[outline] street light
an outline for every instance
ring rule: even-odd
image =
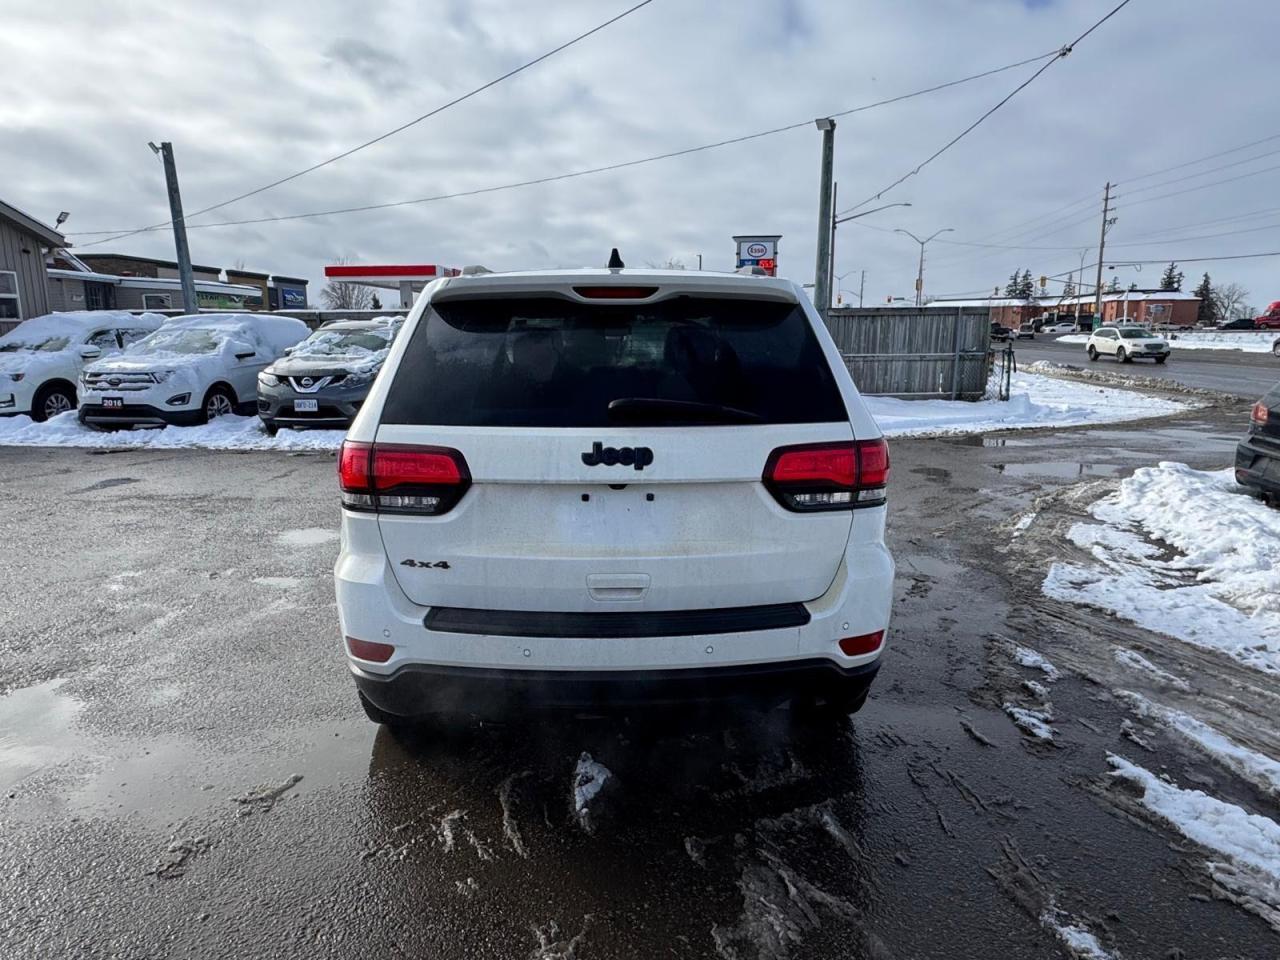
[[[954,232],[954,228],[944,228],[923,239],[919,238],[909,231],[897,227],[894,232],[905,234],[920,245],[920,250],[918,270],[916,281],[916,306],[920,306],[922,301],[924,251],[926,244],[941,234],[948,232]]]
[[[838,217],[832,213],[828,275],[834,274],[834,267],[836,239],[835,232],[838,225],[871,214],[894,207],[909,207],[913,205],[909,202],[896,202],[844,217]],[[862,305],[860,294],[860,308]]]

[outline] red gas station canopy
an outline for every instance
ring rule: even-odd
[[[326,278],[355,282],[366,281],[426,281],[439,277],[456,276],[460,272],[456,269],[430,264],[402,265],[358,265],[342,264],[325,266],[324,271]]]

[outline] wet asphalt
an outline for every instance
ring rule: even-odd
[[[1083,344],[1062,343],[1054,336],[1039,335],[1035,340],[1022,340],[1015,343],[1017,362],[1022,368],[1039,359],[1076,366],[1105,375],[1148,377],[1199,390],[1214,391],[1247,399],[1259,398],[1280,381],[1280,359],[1270,353],[1249,353],[1227,350],[1179,350],[1176,340],[1172,342],[1172,355],[1165,365],[1142,359],[1121,365],[1115,358],[1101,357],[1095,362],[1089,361]]]
[[[1201,468],[1226,466],[1248,409],[1236,402],[1142,425],[894,442],[890,540],[900,565],[891,646],[867,707],[848,722],[815,726],[779,710],[765,716],[579,719],[522,717],[507,725],[435,727],[399,739],[364,720],[340,656],[331,575],[339,522],[332,455],[0,449],[5,574],[0,580],[0,957],[43,957],[910,958],[1071,957],[1042,918],[1070,918],[1120,958],[1276,957],[1279,944],[1271,927],[1212,888],[1199,851],[1146,818],[1106,773],[1108,751],[1213,787],[1215,793],[1275,818],[1275,803],[1149,730],[1142,750],[1122,732],[1129,714],[1115,695],[1111,643],[1128,642],[1158,660],[1171,642],[1038,595],[1038,580],[1061,546],[1049,521],[1015,537],[1016,520],[1032,511],[1061,525],[1132,468],[1174,458]],[[1001,704],[1024,701],[1038,673],[1013,663],[1010,642],[1037,649],[1064,669],[1051,688],[1057,735],[1052,745],[1033,742],[1012,725]],[[1219,698],[1241,729],[1274,727],[1271,693],[1234,688]],[[611,773],[582,816],[573,805],[574,772],[587,755]],[[1229,668],[1201,652],[1197,665],[1209,675]]]

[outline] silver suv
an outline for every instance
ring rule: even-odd
[[[258,375],[258,413],[266,431],[272,435],[281,427],[306,428],[310,427],[347,428],[359,410],[387,356],[394,338],[402,323],[402,318],[385,317],[364,321],[334,321],[323,326]]]
[[[890,617],[894,564],[884,542],[889,451],[824,326],[801,289],[787,280],[729,274],[616,270],[469,275],[435,281],[422,293],[340,452],[342,540],[335,571],[338,611],[350,668],[369,718],[389,724],[430,713],[505,713],[528,706],[594,707],[710,700],[798,701],[824,712],[846,715],[861,707],[880,662]]]

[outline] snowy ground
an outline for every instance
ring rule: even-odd
[[[1193,405],[1119,389],[1102,387],[1028,373],[1013,375],[1011,400],[973,402],[936,400],[912,401],[873,397],[866,401],[886,436],[957,434],[1035,427],[1061,427],[1118,422],[1175,414],[1190,409]],[[250,450],[311,450],[336,449],[345,434],[341,430],[280,431],[276,437],[267,436],[256,417],[227,417],[206,425],[100,433],[79,424],[74,410],[40,425],[23,416],[0,418],[0,446],[54,446],[169,449],[186,448]]]
[[[100,432],[92,430],[79,423],[74,410],[41,423],[34,423],[29,417],[21,416],[0,419],[0,445],[19,446],[174,449],[195,448],[237,450],[312,450],[337,449],[346,431],[336,430],[280,431],[276,437],[267,436],[258,417],[227,416],[201,426]]]
[[[1167,333],[1175,350],[1232,350],[1253,353],[1271,353],[1274,344],[1280,337],[1280,331],[1255,331],[1221,332],[1208,330],[1179,333]],[[1089,334],[1070,334],[1057,338],[1057,343],[1086,344],[1089,339]]]
[[[1233,482],[1231,470],[1203,472],[1178,463],[1167,462],[1138,470],[1111,495],[1091,505],[1090,512],[1100,523],[1078,523],[1068,532],[1069,540],[1093,555],[1093,564],[1054,562],[1042,587],[1054,599],[1100,607],[1143,627],[1204,648],[1217,650],[1256,670],[1280,675],[1280,513],[1252,498]]]
[[[1017,373],[1012,376],[1010,401],[959,402],[940,400],[913,401],[878,397],[867,398],[868,407],[887,436],[955,434],[1039,427],[1063,427],[1117,422],[1172,415],[1192,409],[1193,405],[1125,390],[1103,387],[1031,373]]]

